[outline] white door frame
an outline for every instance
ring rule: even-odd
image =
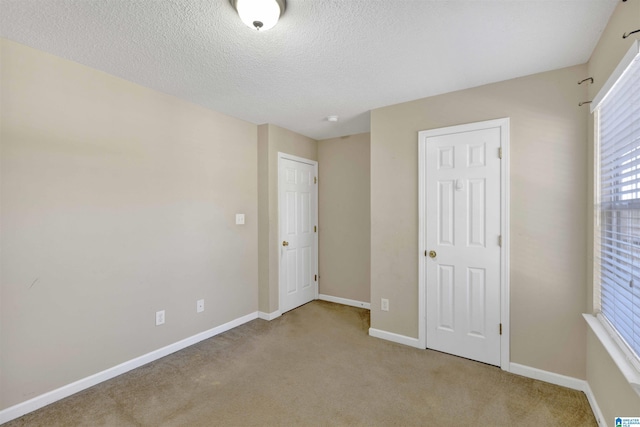
[[[501,370],[510,371],[510,323],[509,292],[510,288],[509,275],[509,250],[510,246],[509,229],[509,205],[510,199],[509,176],[510,118],[498,119],[429,130],[419,131],[419,258],[419,284],[418,288],[419,308],[419,333],[418,339],[420,348],[426,348],[426,332],[427,328],[426,303],[426,265],[427,259],[425,255],[426,247],[426,228],[425,219],[427,202],[426,197],[426,142],[429,137],[500,127],[502,155],[500,183],[501,187],[500,207],[501,217],[500,225],[502,238],[500,275],[501,282],[500,286],[501,298],[500,296],[502,333],[500,342]]]
[[[282,205],[283,201],[280,195],[281,183],[280,181],[282,165],[282,160],[290,160],[314,166],[314,176],[318,177],[318,162],[313,160],[281,152],[278,152],[278,169],[277,173],[278,177],[277,193],[278,201],[277,232],[276,238],[278,243],[278,311],[282,313],[283,302],[282,299],[282,264],[281,260],[282,256],[282,251],[280,245],[280,216],[284,209]],[[314,240],[315,258],[315,274],[318,275],[318,233],[316,231]],[[315,210],[316,224],[319,228],[318,205],[318,192],[316,188],[315,195]],[[318,280],[314,282],[315,291],[315,299],[318,299],[320,277],[318,276]]]

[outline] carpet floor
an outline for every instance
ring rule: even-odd
[[[581,392],[507,373],[495,367],[430,350],[420,350],[367,336],[370,313],[366,310],[315,300],[270,322],[255,320],[122,375],[7,423],[5,427],[28,426],[363,426],[598,426],[585,396]]]

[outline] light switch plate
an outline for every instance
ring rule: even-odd
[[[244,225],[245,223],[245,215],[243,214],[236,214],[236,225]]]

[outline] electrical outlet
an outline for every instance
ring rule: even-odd
[[[204,299],[199,299],[201,300],[197,300],[196,309],[198,314],[199,313],[204,311]]]
[[[381,310],[384,311],[389,311],[389,300],[384,298],[382,298],[381,301]]]
[[[165,323],[165,311],[163,310],[156,312],[156,327]]]
[[[236,225],[244,225],[245,223],[245,215],[243,214],[236,214]]]

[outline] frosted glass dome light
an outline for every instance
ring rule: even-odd
[[[260,31],[265,31],[275,26],[279,19],[285,8],[285,0],[231,0],[239,15],[241,20],[250,28]]]

